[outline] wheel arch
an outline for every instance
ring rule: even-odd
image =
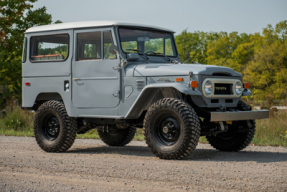
[[[56,92],[40,92],[42,93],[38,93],[38,94],[34,100],[33,105],[34,106],[28,107],[23,107],[23,109],[31,110],[35,110],[36,111],[39,107],[42,104],[47,101],[51,100],[55,100],[64,102],[63,98],[60,93]]]
[[[144,87],[144,88],[139,95],[131,107],[127,114],[125,118],[129,118],[134,119],[140,117],[144,111],[146,111],[149,107],[151,105],[158,100],[164,98],[169,98],[167,97],[182,99],[182,94],[189,95],[202,95],[202,93],[191,89],[192,88],[188,88],[184,85],[179,83],[158,83],[156,84],[150,84]]]

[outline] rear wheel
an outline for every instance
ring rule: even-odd
[[[98,133],[102,141],[106,144],[110,146],[123,146],[131,142],[136,132],[136,128],[132,127],[130,127],[123,129],[118,129],[116,125],[108,125],[110,126],[106,126],[104,130],[98,130]]]
[[[63,152],[69,149],[72,145],[76,137],[76,122],[73,118],[69,117],[66,111],[64,104],[57,101],[48,101],[41,105],[38,109],[35,116],[34,123],[34,134],[37,142],[41,149],[47,152]]]
[[[239,121],[234,124],[227,132],[218,134],[217,135],[207,136],[206,137],[209,143],[215,148],[220,151],[224,151],[235,152],[239,151],[247,147],[251,142],[255,134],[255,120],[248,120],[244,121]],[[251,107],[243,102],[244,101],[239,101],[238,105],[238,109],[243,111],[247,111],[251,110]]]
[[[154,154],[160,158],[165,159],[181,159],[185,157],[189,156],[196,147],[200,136],[200,128],[199,121],[198,117],[196,113],[190,105],[178,99],[170,98],[165,98],[158,101],[151,106],[148,110],[145,117],[144,124],[144,129],[145,139],[147,144],[149,148]]]

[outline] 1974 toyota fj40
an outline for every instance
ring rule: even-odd
[[[129,143],[133,138],[137,128],[143,128],[146,142],[150,150],[157,156],[164,159],[181,159],[191,154],[196,147],[200,136],[205,136],[211,145],[215,148],[222,151],[239,151],[246,147],[251,141],[255,132],[255,119],[269,118],[269,110],[252,111],[250,106],[241,101],[240,97],[252,95],[249,89],[249,83],[242,83],[242,75],[229,68],[198,64],[184,64],[180,61],[172,30],[153,26],[122,22],[106,21],[66,23],[44,26],[33,27],[27,30],[25,36],[23,54],[22,74],[23,98],[22,109],[36,111],[34,123],[34,132],[38,145],[46,152],[64,152],[72,146],[77,134],[83,134],[92,129],[97,129],[100,137],[105,144],[112,146],[123,146]]]

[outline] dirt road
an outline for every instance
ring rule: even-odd
[[[191,157],[185,160],[178,161],[168,160],[161,160],[157,158],[149,151],[144,142],[131,142],[127,147],[108,147],[98,140],[84,140],[78,139],[67,153],[48,153],[41,151],[33,138],[17,137],[10,137],[0,136],[0,191],[120,191],[231,191],[287,191],[287,149],[280,147],[264,147],[250,146],[244,151],[237,153],[231,153],[219,152],[213,149],[208,144],[199,144]]]

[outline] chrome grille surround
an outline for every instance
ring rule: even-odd
[[[211,78],[207,78],[203,81],[202,86],[202,91],[203,95],[207,98],[236,98],[240,97],[242,93],[239,95],[237,95],[235,89],[235,84],[238,82],[242,83],[241,82],[239,79],[231,79]],[[230,84],[228,85],[232,86],[232,91],[230,91],[230,94],[215,94],[215,84]],[[204,88],[204,86],[207,81],[210,81],[212,83],[213,89],[212,93],[209,95],[206,94]]]

